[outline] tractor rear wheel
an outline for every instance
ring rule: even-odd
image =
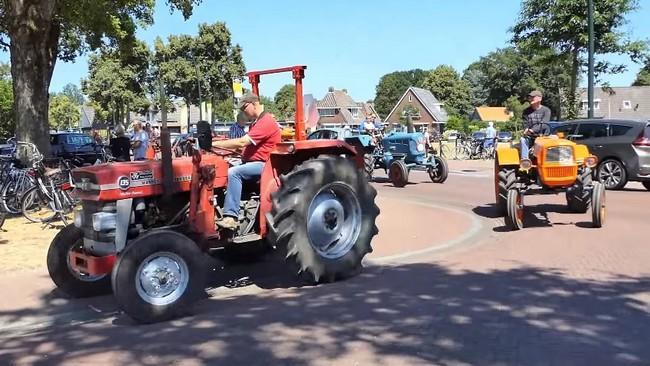
[[[524,217],[524,207],[523,196],[519,190],[515,189],[509,189],[507,196],[507,214],[505,220],[507,226],[514,230],[519,230],[524,227],[523,223]]]
[[[435,161],[436,165],[436,168],[428,168],[427,172],[428,172],[430,179],[435,183],[444,183],[448,176],[448,167],[447,163],[445,159],[439,156],[434,156]]]
[[[374,156],[372,153],[366,153],[364,156],[364,170],[368,181],[371,182],[373,178],[374,166],[375,165]]]
[[[139,322],[148,323],[166,320],[183,314],[195,300],[199,298],[205,284],[205,264],[202,260],[203,254],[195,243],[187,237],[179,233],[167,229],[146,234],[136,239],[120,254],[112,274],[112,284],[114,295],[119,306],[125,313]]]
[[[380,210],[375,203],[376,191],[366,180],[363,172],[357,169],[352,161],[337,157],[307,160],[290,173],[281,177],[281,185],[278,191],[272,195],[273,203],[272,213],[277,245],[286,248],[286,258],[289,263],[295,266],[299,276],[307,283],[329,282],[353,276],[360,271],[362,258],[372,251],[371,240],[378,232],[375,222]]]
[[[48,250],[47,257],[47,266],[50,277],[60,290],[70,296],[78,298],[102,295],[110,293],[111,290],[110,275],[93,276],[81,273],[76,271],[70,266],[69,255],[72,250],[81,250],[83,247],[83,231],[77,228],[73,225],[68,225],[61,230],[53,239]]]
[[[507,200],[508,192],[515,184],[517,180],[516,173],[516,169],[511,167],[503,167],[499,166],[498,159],[495,159],[494,181],[495,189],[496,208],[500,215],[506,215],[507,211]]]
[[[583,188],[592,185],[592,170],[586,167],[579,170],[574,189],[565,193],[567,204],[570,211],[577,213],[585,213],[588,211],[591,199],[591,192]]]
[[[596,228],[600,228],[604,225],[606,216],[606,192],[605,187],[602,183],[598,182],[594,182],[593,185],[592,195],[591,199],[592,217],[593,226]]]
[[[405,187],[408,183],[409,170],[403,160],[395,160],[390,164],[389,171],[389,178],[395,187]]]

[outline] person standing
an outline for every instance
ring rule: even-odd
[[[134,132],[131,138],[131,148],[133,151],[133,158],[137,161],[146,159],[146,153],[148,148],[149,142],[148,134],[143,129],[142,123],[139,121],[135,121],[133,127],[134,125]]]
[[[551,112],[549,108],[541,104],[543,97],[542,93],[537,90],[533,90],[527,96],[530,106],[523,111],[522,115],[524,132],[520,140],[521,144],[521,159],[528,159],[530,146],[534,140],[535,137],[543,133],[543,131],[549,129],[548,125],[544,127],[550,120],[551,116]]]
[[[246,135],[245,127],[247,122],[247,118],[244,114],[240,112],[237,116],[237,121],[231,126],[229,130],[228,137],[229,139],[233,139],[240,138]]]
[[[122,162],[130,161],[130,139],[125,136],[125,131],[124,127],[119,123],[115,128],[114,132],[116,137],[111,138],[110,143],[111,154],[117,161]]]
[[[489,122],[486,131],[486,138],[484,144],[484,148],[487,148],[493,146],[497,135],[497,131],[494,127],[494,123],[493,122]]]

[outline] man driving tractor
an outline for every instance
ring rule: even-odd
[[[229,168],[227,187],[224,206],[224,218],[216,222],[218,226],[226,229],[233,230],[237,229],[243,181],[256,179],[261,176],[264,166],[277,144],[281,142],[281,130],[279,125],[270,113],[264,111],[258,96],[254,94],[248,94],[242,98],[239,104],[239,109],[250,119],[255,121],[250,125],[248,133],[239,138],[212,142],[213,148],[236,149],[243,149],[242,156],[242,164]]]
[[[528,159],[530,146],[536,136],[541,135],[545,128],[547,129],[549,125],[543,126],[550,121],[551,116],[551,112],[549,108],[541,104],[543,97],[542,93],[537,90],[533,90],[527,96],[530,106],[524,110],[522,116],[524,127],[523,135],[520,140],[521,144],[521,159]]]

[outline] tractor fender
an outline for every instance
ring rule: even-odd
[[[502,166],[509,165],[519,165],[520,161],[519,150],[513,147],[508,143],[498,143],[496,151],[497,159],[498,163]]]
[[[580,144],[576,144],[574,148],[575,159],[578,164],[581,164],[587,157],[591,156],[587,146],[585,145]]]
[[[343,140],[350,145],[355,146],[359,146],[363,148],[365,152],[370,152],[374,151],[375,145],[374,145],[372,137],[368,135],[359,135],[357,136],[347,137]]]
[[[268,224],[273,225],[269,220],[271,210],[273,205],[271,195],[278,190],[281,184],[280,177],[290,172],[298,165],[307,160],[323,155],[333,155],[335,156],[346,155],[353,159],[358,168],[364,169],[364,152],[361,146],[353,146],[341,140],[306,140],[304,141],[299,141],[280,143],[272,153],[269,160],[266,163],[260,179],[260,211],[259,220],[260,236],[265,237],[269,230]]]

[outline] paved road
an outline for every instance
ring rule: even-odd
[[[273,255],[254,266],[233,266],[215,269],[209,297],[197,304],[191,316],[157,325],[136,325],[117,311],[111,297],[82,300],[69,300],[54,291],[43,270],[0,277],[0,364],[101,364],[346,365],[429,365],[433,364],[530,365],[641,365],[650,363],[650,219],[650,193],[633,184],[625,191],[608,193],[608,222],[602,230],[589,227],[590,215],[567,214],[561,196],[528,197],[527,229],[509,233],[490,205],[493,199],[490,164],[451,162],[452,175],[444,185],[429,184],[426,174],[413,171],[409,186],[399,190],[379,178],[380,232],[362,276],[327,286],[298,287]]]

